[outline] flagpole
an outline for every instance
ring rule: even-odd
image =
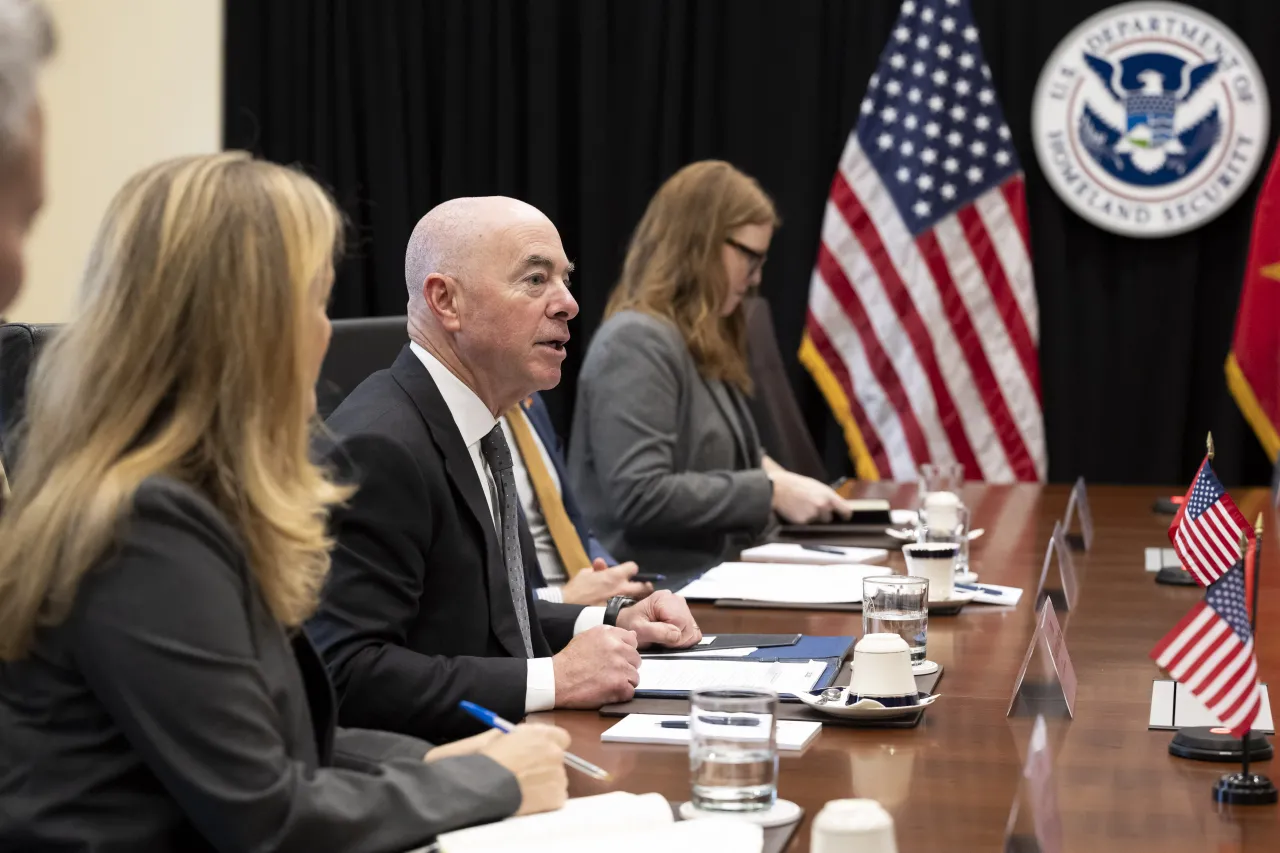
[[[1206,442],[1207,458],[1211,463],[1215,456],[1214,444],[1211,431],[1207,433],[1207,434]]]
[[[1214,787],[1215,800],[1219,803],[1237,805],[1274,804],[1280,799],[1280,793],[1267,776],[1251,774],[1250,767],[1252,732],[1251,726],[1241,738],[1242,769],[1239,774],[1228,774],[1221,777]],[[1250,605],[1250,627],[1256,647],[1257,605],[1261,590],[1259,578],[1263,545],[1263,517],[1259,513],[1255,528],[1253,575],[1253,596]],[[1246,574],[1245,583],[1248,590],[1247,533],[1241,533],[1242,559]]]
[[[1259,595],[1258,572],[1260,568],[1262,543],[1262,514],[1258,515],[1255,531],[1253,575],[1253,593],[1250,605],[1250,630],[1256,650],[1257,647],[1256,629],[1257,605]],[[1247,779],[1250,774],[1252,727],[1242,736],[1242,776]],[[1246,532],[1241,533],[1241,552],[1245,573],[1245,585],[1247,590],[1249,585],[1247,551],[1248,545]]]

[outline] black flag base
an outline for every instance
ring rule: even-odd
[[[1214,787],[1214,797],[1218,803],[1233,805],[1257,805],[1277,803],[1278,795],[1276,786],[1265,776],[1249,773],[1236,773],[1223,775]]]
[[[1186,586],[1196,586],[1199,584],[1192,575],[1180,566],[1161,568],[1155,577],[1155,581],[1162,584]]]
[[[1230,763],[1240,763],[1243,758],[1242,741],[1224,730],[1207,727],[1189,727],[1179,729],[1169,746],[1169,753],[1177,757],[1203,761]],[[1264,735],[1257,731],[1250,731],[1249,749],[1251,761],[1269,760],[1273,755],[1273,747]]]

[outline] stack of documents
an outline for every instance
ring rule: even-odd
[[[563,808],[555,812],[511,818],[501,822],[439,835],[437,842],[440,853],[584,853],[607,850],[611,853],[652,853],[663,850],[713,850],[728,853],[760,853],[764,844],[761,827],[743,821],[726,818],[707,818],[676,823],[669,802],[661,795],[655,793],[640,795],[614,791],[606,794],[569,800]]]
[[[687,715],[630,714],[601,734],[601,742],[618,742],[652,744],[687,744],[690,740],[689,728],[664,728],[661,724],[665,721],[679,721],[687,723]],[[823,725],[819,722],[788,720],[777,720],[775,732],[778,750],[799,751],[809,744],[819,733]]]
[[[648,658],[642,660],[639,670],[639,682],[635,691],[636,697],[682,694],[705,688],[768,689],[785,696],[813,690],[829,673],[832,664],[827,660],[724,660]]]
[[[1144,552],[1146,572],[1159,572],[1163,568],[1181,568],[1181,561],[1173,548],[1146,547]]]
[[[678,591],[685,598],[695,600],[733,599],[804,604],[844,604],[861,602],[863,578],[893,574],[889,568],[880,566],[852,565],[779,564],[742,562],[720,564]]]
[[[781,563],[792,563],[812,565],[821,565],[878,562],[887,559],[888,551],[883,549],[827,545],[807,545],[796,543],[776,542],[745,549],[741,554],[741,559],[746,562]]]

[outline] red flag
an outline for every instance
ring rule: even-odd
[[[1280,157],[1274,157],[1256,206],[1250,250],[1231,349],[1225,366],[1228,386],[1239,407],[1273,462],[1280,453]]]

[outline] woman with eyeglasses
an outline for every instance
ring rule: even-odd
[[[25,445],[0,530],[0,851],[403,851],[425,844],[440,832],[560,805],[565,801],[564,731],[549,727],[520,727],[440,747],[400,735],[335,729],[336,703],[324,667],[299,627],[312,611],[329,567],[328,509],[352,494],[311,461],[309,448],[316,380],[331,332],[326,310],[341,216],[324,191],[306,176],[284,167],[229,153],[171,160],[132,177],[111,203],[89,259],[75,318],[42,354],[31,385]]]
[[[619,558],[674,571],[708,567],[761,537],[775,512],[788,522],[800,524],[849,516],[848,504],[824,483],[784,470],[762,450],[745,398],[753,389],[747,366],[744,295],[759,284],[770,242],[779,220],[771,200],[753,179],[723,161],[701,161],[682,168],[658,190],[633,234],[620,278],[606,307],[606,320],[590,343],[579,379],[570,453],[570,475],[578,497],[605,546]]]

